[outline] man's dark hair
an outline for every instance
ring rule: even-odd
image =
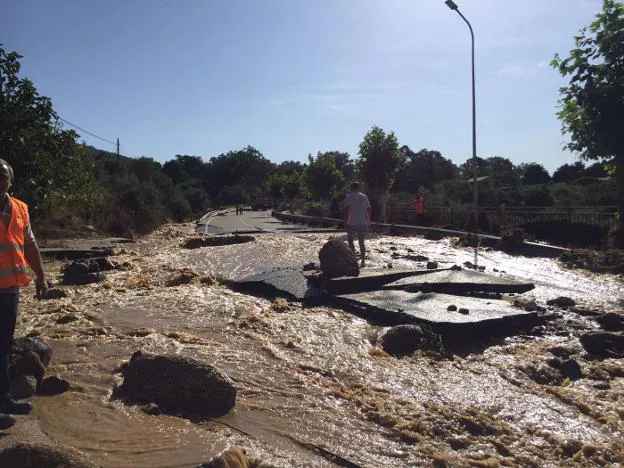
[[[0,166],[5,166],[9,169],[8,170],[10,177],[10,181],[12,185],[14,178],[14,174],[12,166],[9,163],[2,159],[0,159]]]
[[[357,182],[352,182],[351,187],[352,191],[354,191],[359,190],[360,186],[359,182],[355,181]]]

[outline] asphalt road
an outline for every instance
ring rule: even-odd
[[[300,226],[284,223],[276,219],[271,216],[271,210],[261,211],[254,211],[247,209],[240,215],[236,215],[234,211],[214,216],[206,220],[206,225],[198,225],[198,232],[213,233],[231,232],[252,231],[284,231],[300,229]]]

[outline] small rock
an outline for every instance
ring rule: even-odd
[[[31,336],[27,337],[18,337],[14,339],[12,351],[12,362],[15,355],[24,355],[31,351],[36,352],[44,366],[47,366],[50,362],[52,358],[52,347],[40,336]]]
[[[395,259],[400,258],[403,256],[397,252],[393,252],[391,255],[391,258]]]
[[[156,415],[160,415],[164,412],[161,409],[157,404],[153,403],[149,403],[149,404],[142,406],[141,409],[144,413],[151,415],[158,416]]]
[[[47,292],[40,298],[43,300],[50,300],[63,298],[68,297],[70,297],[71,293],[69,290],[58,288],[51,288],[47,290]]]
[[[5,467],[17,468],[46,467],[95,468],[100,467],[89,456],[74,448],[57,444],[53,445],[44,443],[21,442],[6,448],[0,452],[0,466]]]
[[[573,306],[568,309],[568,310],[572,312],[576,313],[582,316],[589,316],[587,317],[603,315],[602,314],[602,313],[598,311],[577,306]]]
[[[140,327],[133,331],[128,334],[129,336],[142,337],[143,337],[156,333],[156,330],[152,328],[146,327]]]
[[[558,297],[547,301],[547,304],[550,305],[559,307],[564,308],[571,307],[576,305],[576,302],[572,299],[568,297],[562,296]]]
[[[610,331],[622,331],[624,328],[624,316],[616,313],[609,313],[596,317],[596,322],[598,322],[603,329]]]
[[[481,265],[476,268],[480,271],[484,271],[485,270],[485,266],[483,265]]]
[[[434,333],[426,327],[411,324],[407,325],[399,325],[390,328],[381,336],[379,340],[382,347],[388,354],[397,355],[409,354],[419,349],[427,349],[439,351],[443,349],[440,335]]]
[[[495,268],[493,268],[493,272],[499,272],[499,270]]]
[[[50,396],[60,394],[65,392],[70,388],[70,384],[67,380],[60,378],[56,376],[49,376],[43,380],[39,388],[38,394]]]
[[[554,346],[550,348],[549,347],[548,351],[555,356],[566,359],[570,357],[571,355],[575,354],[575,350],[568,348],[564,346]]]
[[[563,376],[572,380],[579,380],[582,376],[582,372],[580,367],[577,361],[573,359],[569,359],[562,362],[559,368]]]
[[[33,376],[36,381],[35,390],[42,381],[45,374],[45,367],[36,351],[30,351],[22,355],[13,355],[9,367],[9,376],[11,381],[18,378],[21,375]]]
[[[593,388],[600,390],[607,390],[611,388],[611,386],[608,382],[604,381],[598,381],[600,382],[596,382],[593,386]]]
[[[22,374],[17,376],[13,379],[11,379],[10,392],[13,397],[17,399],[28,398],[36,394],[37,390],[37,381],[35,377],[30,375],[26,375]]]
[[[458,265],[453,265],[450,269],[453,271],[457,271],[462,270],[462,267]]]
[[[303,266],[303,271],[307,271],[314,270],[318,269],[316,264],[315,262],[311,262],[309,263],[308,263]]]
[[[15,424],[16,420],[16,418],[10,415],[4,414],[0,414],[0,430],[5,430],[11,427]]]
[[[391,269],[393,268],[393,264],[391,263],[387,263],[386,267],[387,269]]]
[[[77,316],[73,314],[67,314],[63,316],[62,316],[56,320],[57,325],[58,324],[65,324],[73,322],[78,320]]]
[[[250,468],[252,465],[252,461],[247,454],[246,450],[244,448],[232,447],[223,451],[211,459],[209,462],[200,464],[197,468]]]
[[[586,351],[597,356],[619,358],[624,357],[624,335],[610,332],[589,332],[580,336],[581,343]]]
[[[447,307],[447,311],[457,311],[457,306],[453,304],[452,304]]]
[[[458,311],[460,314],[468,315],[469,313],[469,309],[465,308],[459,308]]]
[[[428,261],[426,267],[428,269],[437,269],[438,267],[438,262],[434,261]]]
[[[532,336],[543,336],[546,330],[547,329],[543,326],[536,326],[532,328],[529,333]]]

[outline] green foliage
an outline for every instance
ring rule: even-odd
[[[551,63],[563,76],[571,78],[569,84],[560,89],[559,109],[558,116],[562,123],[562,132],[569,135],[570,140],[565,146],[570,150],[579,154],[582,158],[609,161],[615,166],[615,174],[617,182],[620,228],[624,228],[624,31],[624,3],[616,0],[604,0],[602,10],[588,27],[583,28],[575,38],[575,48],[571,50],[568,57],[563,59],[557,53]]]
[[[458,173],[458,168],[452,161],[443,157],[439,151],[423,149],[415,153],[407,146],[403,146],[400,150],[405,156],[405,163],[397,173],[396,180],[392,188],[392,192],[405,192],[416,193],[425,187],[431,189],[437,183],[444,180],[449,180],[457,177]]]
[[[246,191],[244,186],[240,184],[236,184],[232,186],[226,186],[221,189],[218,195],[218,199],[222,205],[233,205],[243,204],[247,202]]]
[[[309,163],[304,173],[304,177],[307,189],[316,199],[325,200],[329,200],[332,196],[344,182],[344,174],[338,169],[334,152],[327,152],[323,153],[319,152],[315,158],[311,155],[308,156]]]
[[[580,160],[571,165],[569,164],[564,164],[557,169],[553,174],[552,181],[556,183],[567,182],[572,182],[583,175],[585,168],[584,164]]]
[[[393,131],[387,134],[381,128],[374,126],[365,136],[359,147],[359,158],[357,162],[360,176],[364,182],[366,189],[370,191],[372,195],[371,205],[380,204],[382,219],[386,220],[386,202],[389,191],[394,182],[397,171],[405,163],[405,154],[399,150],[397,139]],[[373,209],[373,214],[377,211]]]
[[[84,214],[90,210],[98,198],[92,174],[92,161],[83,147],[76,142],[77,134],[71,130],[63,130],[49,98],[40,96],[32,82],[26,78],[19,77],[21,56],[14,52],[8,52],[0,46],[0,157],[8,161],[13,167],[16,177],[16,182],[13,189],[14,194],[28,202],[32,213],[43,215],[48,214],[52,206],[58,208],[61,203],[71,207],[75,214]]]
[[[522,183],[526,185],[530,185],[543,184],[550,182],[551,178],[549,174],[546,170],[541,164],[535,163],[523,163],[518,167],[520,174],[521,172]]]

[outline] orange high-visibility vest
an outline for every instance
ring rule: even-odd
[[[415,202],[415,207],[417,215],[418,214],[424,214],[426,210],[425,208],[424,199],[420,198],[417,198]]]
[[[30,280],[26,272],[27,263],[24,252],[24,230],[29,222],[28,208],[25,203],[10,196],[8,203],[11,203],[12,212],[11,219],[8,226],[4,225],[0,226],[0,288],[22,287],[28,285]]]

